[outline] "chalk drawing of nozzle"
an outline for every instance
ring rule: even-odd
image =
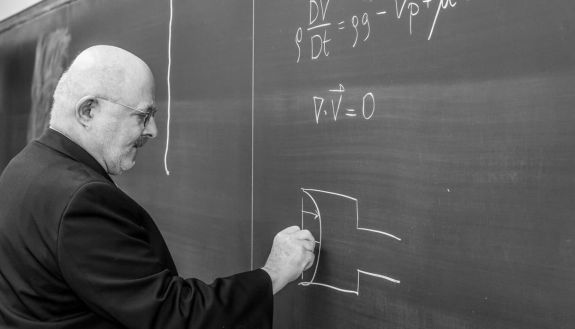
[[[359,289],[360,275],[365,275],[381,279],[394,284],[400,284],[400,280],[390,277],[389,275],[369,272],[359,268],[356,246],[356,240],[360,238],[359,230],[371,235],[375,234],[384,238],[399,242],[403,240],[395,235],[380,230],[376,230],[360,226],[359,217],[358,199],[347,195],[323,190],[302,188],[301,213],[301,228],[310,230],[316,239],[316,255],[314,263],[310,269],[302,274],[302,279],[299,285],[304,287],[317,286],[329,288],[340,292],[354,294],[359,296]]]

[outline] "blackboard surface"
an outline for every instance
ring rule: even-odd
[[[291,223],[310,228],[322,245],[318,263],[301,279],[302,284],[282,292],[277,301],[276,328],[575,328],[575,221],[575,3],[567,1],[492,0],[488,1],[312,1],[255,2],[254,192],[256,261],[265,259],[269,233]]]
[[[25,144],[32,104],[30,97],[38,38],[48,33],[63,29],[70,35],[69,58],[92,44],[114,44],[136,53],[150,65],[156,76],[159,136],[140,153],[136,167],[116,181],[152,214],[164,234],[182,275],[208,280],[263,265],[276,232],[292,224],[312,230],[318,242],[316,263],[302,278],[279,293],[275,301],[275,328],[465,328],[476,329],[575,328],[575,113],[575,3],[567,0],[534,1],[524,0],[222,1],[173,1],[170,144],[168,158],[170,177],[164,173],[168,96],[167,84],[169,1],[47,0],[26,13],[18,24],[0,24],[0,168]]]

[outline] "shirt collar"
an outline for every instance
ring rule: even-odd
[[[37,142],[66,155],[71,158],[89,167],[113,183],[113,181],[105,170],[97,161],[93,156],[89,154],[86,150],[63,134],[49,127],[38,140],[35,141]]]

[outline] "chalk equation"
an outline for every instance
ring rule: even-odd
[[[371,92],[365,93],[361,99],[355,99],[356,107],[344,106],[350,102],[347,102],[342,105],[346,91],[345,87],[340,83],[337,88],[328,90],[328,94],[323,96],[313,96],[313,105],[316,124],[319,124],[321,118],[326,118],[329,120],[337,121],[340,117],[344,116],[350,118],[361,118],[365,120],[369,120],[374,116],[375,110],[375,95]]]
[[[348,29],[353,29],[353,37],[349,42],[352,48],[356,48],[360,43],[367,42],[376,32],[372,26],[373,20],[391,17],[399,21],[407,19],[409,27],[409,36],[414,34],[414,21],[429,11],[434,17],[428,31],[427,40],[431,40],[442,12],[456,7],[458,0],[386,0],[383,7],[393,7],[373,11],[357,13],[343,19],[329,19],[328,11],[333,1],[327,0],[309,0],[309,18],[307,26],[297,28],[294,39],[297,50],[297,62],[298,64],[306,52],[310,58],[312,60],[328,57],[330,53],[332,38],[337,32]]]
[[[302,281],[298,284],[305,287],[312,286],[321,286],[344,293],[360,295],[360,275],[368,276],[374,278],[384,280],[393,284],[400,284],[401,281],[388,275],[365,270],[358,268],[369,265],[355,263],[360,257],[350,252],[342,238],[342,233],[353,239],[364,239],[366,235],[361,234],[375,235],[401,243],[402,238],[390,233],[365,227],[360,225],[359,210],[359,202],[357,198],[342,194],[323,190],[302,188],[301,218],[301,227],[316,231],[315,235],[318,240],[316,256],[313,267],[313,274],[307,280],[305,276],[310,274],[302,274]],[[369,251],[361,250],[362,255]]]

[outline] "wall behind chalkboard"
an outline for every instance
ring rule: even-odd
[[[318,241],[316,262],[310,271],[276,297],[275,328],[573,328],[575,324],[575,210],[575,3],[567,0],[384,0],[362,1],[325,0],[285,1],[173,1],[170,141],[167,161],[171,176],[164,174],[168,100],[167,78],[170,1],[61,0],[44,2],[0,26],[0,168],[25,144],[30,118],[35,52],[40,37],[63,28],[70,34],[69,57],[92,44],[113,44],[132,51],[149,63],[156,76],[160,135],[140,153],[136,167],[117,182],[152,214],[164,234],[182,275],[206,280],[263,265],[275,233],[288,225],[299,225],[311,230]]]

